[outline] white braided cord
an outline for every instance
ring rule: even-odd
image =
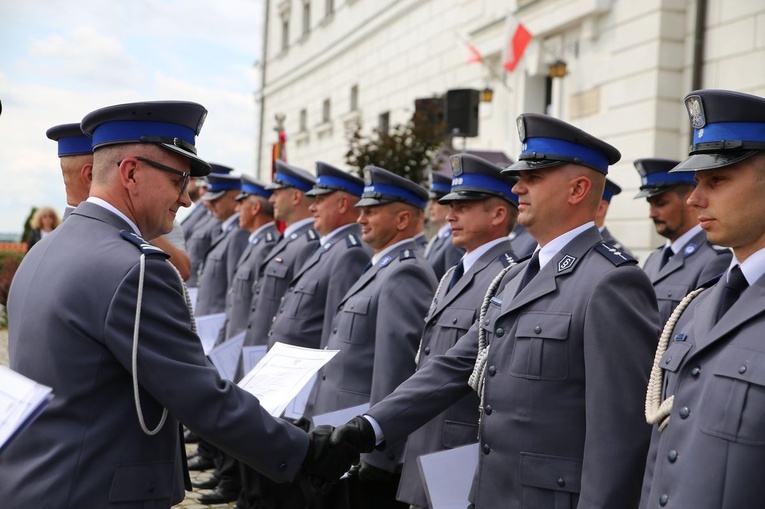
[[[676,324],[683,312],[694,298],[703,292],[705,288],[699,288],[686,295],[674,310],[664,327],[657,347],[651,371],[647,390],[645,408],[646,421],[652,425],[657,424],[660,432],[666,427],[669,422],[674,399],[674,394],[662,401],[663,374],[659,364],[666,351]]]

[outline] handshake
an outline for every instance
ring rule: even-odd
[[[370,422],[361,416],[357,416],[347,423],[336,428],[328,425],[317,426],[309,434],[309,444],[308,451],[302,465],[304,472],[308,474],[313,487],[324,493],[328,492],[330,485],[336,482],[355,465],[360,462],[360,454],[374,451],[376,440],[375,433]]]

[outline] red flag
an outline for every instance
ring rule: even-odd
[[[529,31],[519,22],[511,38],[508,43],[506,54],[503,63],[503,67],[508,71],[513,72],[516,68],[521,59],[526,48],[533,37]]]
[[[482,56],[478,50],[475,47],[468,43],[466,43],[467,52],[467,63],[477,63],[483,61]]]

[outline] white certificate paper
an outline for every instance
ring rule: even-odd
[[[419,456],[417,460],[423,482],[425,486],[429,506],[434,509],[463,509],[469,505],[468,499],[478,461],[478,444],[474,443],[452,449]]]
[[[0,366],[0,452],[44,410],[52,398],[52,391],[49,387],[39,384],[4,366]]]
[[[208,355],[209,359],[218,371],[222,378],[233,381],[241,354],[245,335],[245,331],[234,336],[212,349]]]
[[[337,354],[338,350],[313,349],[293,346],[277,342],[273,346],[253,369],[245,375],[238,385],[258,398],[261,406],[273,416],[278,417],[311,379],[315,373]]]
[[[204,315],[196,318],[196,323],[197,333],[201,341],[205,355],[208,355],[213,348],[218,337],[219,333],[225,322],[225,313],[218,313],[216,314]]]

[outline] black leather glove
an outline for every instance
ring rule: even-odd
[[[306,432],[308,432],[310,428],[311,424],[310,420],[304,417],[300,417],[299,419],[295,420],[290,419],[290,422],[295,426],[301,429]]]
[[[336,445],[329,445],[333,430],[332,426],[323,425],[315,427],[309,434],[309,447],[302,464],[303,470],[313,478],[331,483],[337,482],[340,478],[351,466],[359,461],[359,453],[349,444],[343,442]],[[313,486],[322,491],[328,487],[327,483],[316,482],[312,481]]]
[[[359,480],[365,482],[388,482],[392,477],[392,473],[362,461],[358,473]]]
[[[331,439],[332,446],[336,446],[344,443],[352,447],[359,453],[367,453],[371,452],[375,449],[376,439],[374,430],[370,422],[362,416],[357,416],[344,425],[337,427],[332,434]]]

